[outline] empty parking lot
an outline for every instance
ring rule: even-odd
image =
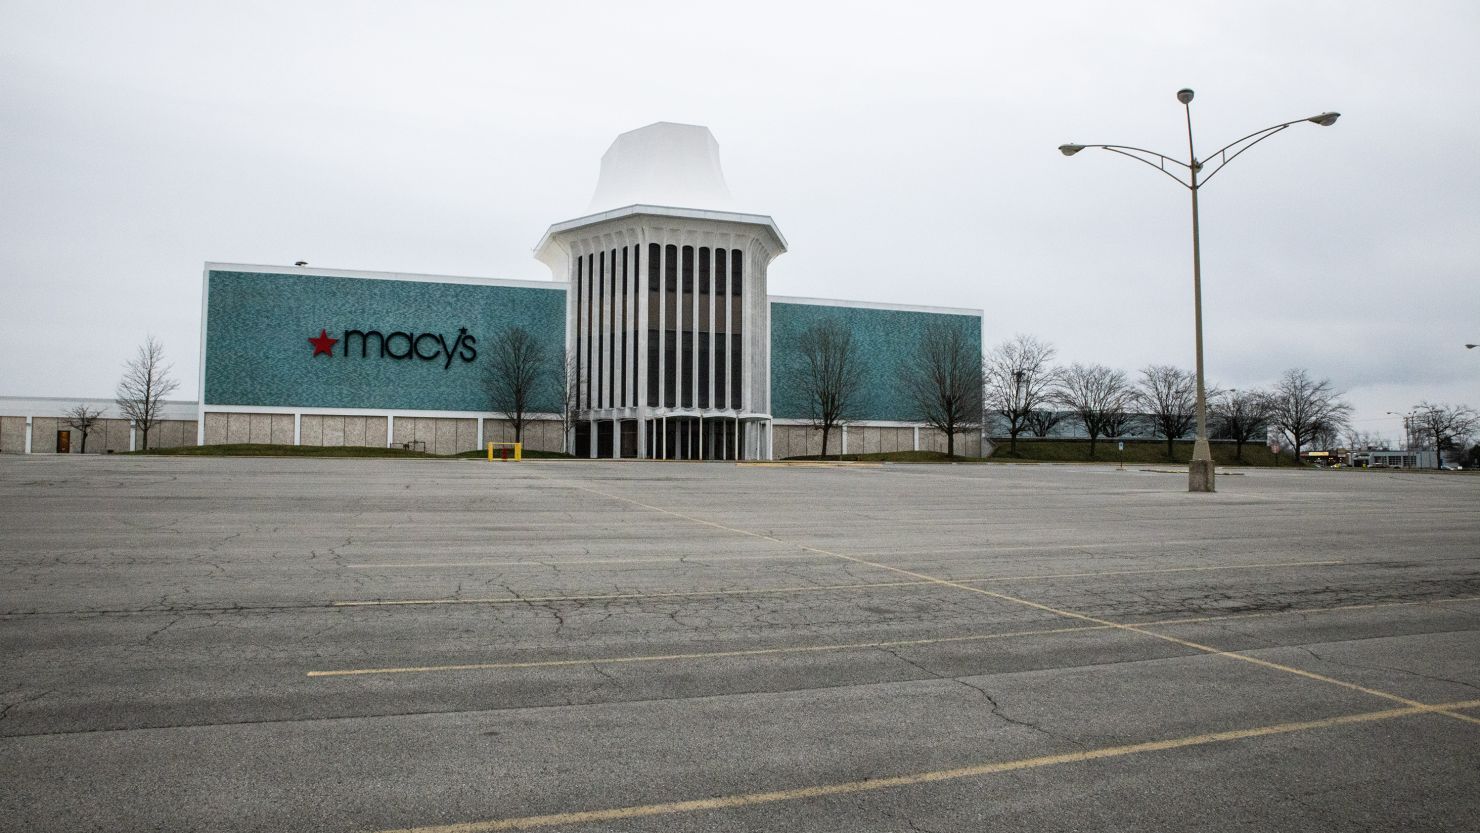
[[[4,827],[29,830],[727,830],[1472,830],[1480,804],[1480,476],[1256,470],[1222,477],[1216,496],[1185,493],[1185,472],[1081,466],[787,466],[706,464],[0,457],[0,762]]]

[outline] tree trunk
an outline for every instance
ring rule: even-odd
[[[830,426],[825,424],[822,429],[822,457],[826,459],[829,444]]]
[[[1243,440],[1239,438],[1236,438],[1236,458],[1239,462],[1243,462],[1242,453]]]
[[[947,449],[948,457],[954,457],[954,441],[955,435],[954,426],[952,426],[950,431],[949,429],[947,433]]]
[[[1013,428],[1010,433],[1010,453],[1015,455],[1017,450],[1016,447],[1016,443],[1018,435],[1020,429]]]
[[[1167,438],[1167,442],[1168,462],[1174,462],[1174,439],[1168,431]]]
[[[147,428],[142,430],[142,446],[140,450],[147,451],[149,446],[148,443],[149,431]]]
[[[86,431],[82,432],[81,445],[81,453],[85,455],[86,451],[87,437],[88,435]]]
[[[1090,438],[1089,459],[1093,460],[1095,458],[1095,454],[1097,442],[1097,435],[1091,433]]]

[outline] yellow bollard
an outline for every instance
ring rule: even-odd
[[[518,442],[512,443],[499,443],[489,442],[487,445],[487,459],[491,462],[495,460],[494,453],[494,448],[496,445],[505,449],[501,459],[505,461],[509,460],[508,453],[508,448],[512,445],[513,453],[513,459],[516,463],[522,460],[522,443]]]

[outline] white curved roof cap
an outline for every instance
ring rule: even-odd
[[[638,204],[710,209],[732,209],[732,199],[721,168],[718,144],[708,127],[667,122],[658,122],[618,135],[602,158],[599,180],[588,211],[597,212]]]

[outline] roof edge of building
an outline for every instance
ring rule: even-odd
[[[490,286],[502,286],[565,290],[569,282],[543,278],[528,278],[524,279],[447,275],[391,271],[344,269],[307,266],[302,267],[206,261],[204,265],[205,272],[220,271],[229,271],[281,275],[296,275],[316,277],[340,277],[432,283],[455,283]]]

